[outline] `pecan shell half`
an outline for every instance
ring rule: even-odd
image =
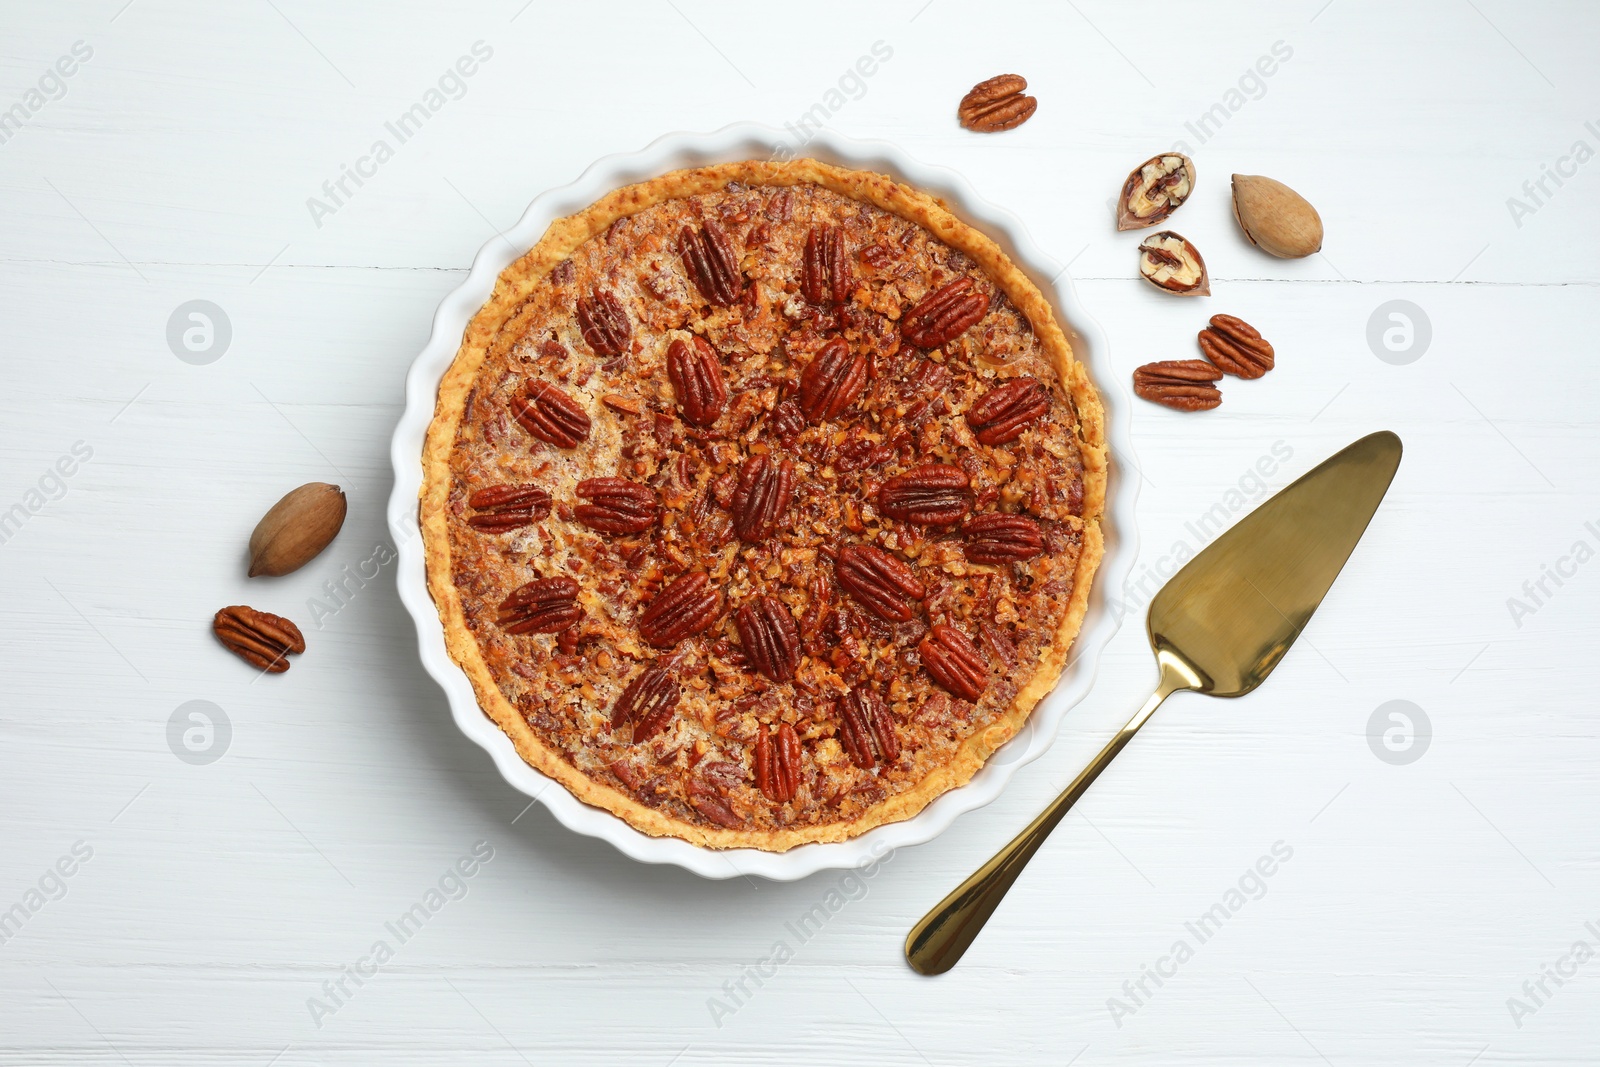
[[[511,406],[513,418],[533,437],[562,448],[574,448],[588,438],[591,426],[591,419],[576,400],[559,388],[541,379],[532,379],[527,383],[518,397],[514,399]]]
[[[975,286],[971,278],[961,276],[928,294],[900,320],[900,335],[915,346],[925,349],[937,348],[949,342],[983,318],[989,307],[989,297]]]
[[[492,486],[476,491],[468,497],[467,504],[475,512],[466,519],[469,526],[478,529],[498,531],[524,526],[545,518],[551,511],[552,499],[549,493],[541,487],[525,484]]]
[[[801,374],[799,404],[808,420],[818,422],[835,418],[852,405],[866,387],[868,365],[865,357],[853,351],[846,340],[838,338],[824,344]]]
[[[1234,316],[1219,314],[1211,317],[1209,327],[1198,332],[1198,343],[1205,356],[1223,372],[1245,379],[1259,378],[1275,367],[1275,350],[1253,326]]]
[[[851,597],[881,619],[891,622],[907,622],[913,617],[912,601],[921,601],[926,595],[926,589],[909,565],[879,548],[869,545],[853,545],[840,549],[835,560],[835,571],[838,583]]]
[[[742,541],[754,544],[770,537],[776,530],[790,503],[793,487],[793,463],[788,459],[776,461],[766,453],[760,453],[747,460],[742,468],[732,500],[732,515],[735,532]]]
[[[582,619],[584,612],[576,600],[579,590],[578,581],[568,576],[553,576],[528,582],[511,593],[499,606],[498,623],[507,634],[558,633]]]
[[[1209,275],[1203,259],[1193,243],[1172,231],[1161,231],[1146,238],[1139,247],[1140,254],[1139,265],[1141,276],[1161,290],[1180,296],[1209,296]]]
[[[586,297],[580,297],[577,303],[577,319],[582,337],[597,356],[612,357],[622,354],[631,336],[631,326],[619,299],[609,291],[597,288]]]
[[[1028,82],[1021,75],[1003,74],[978,83],[962,99],[958,107],[958,118],[963,127],[976,132],[998,132],[1016,127],[1032,116],[1037,108],[1037,99],[1023,94]]]
[[[769,595],[762,595],[740,607],[735,615],[736,626],[744,653],[751,667],[774,682],[784,683],[791,680],[800,661],[801,647],[798,630],[788,609],[782,602]]]
[[[704,572],[693,572],[680,577],[660,592],[639,619],[638,628],[641,638],[654,647],[668,648],[685,638],[698,634],[713,623],[721,611],[721,594],[712,585]]]
[[[293,622],[280,616],[242,605],[221,608],[214,616],[213,631],[224,646],[253,666],[270,673],[282,673],[289,669],[288,655],[303,653],[306,647],[303,635]]]
[[[989,513],[975,516],[962,527],[965,558],[971,562],[989,565],[998,565],[1034,558],[1042,554],[1045,546],[1044,533],[1038,522],[1026,516],[1013,514]]]
[[[979,649],[964,632],[951,625],[938,624],[932,627],[930,634],[919,643],[918,650],[928,674],[940,685],[958,697],[973,702],[978,701],[987,687],[989,671],[987,660]]]
[[[804,250],[802,277],[802,294],[808,303],[819,306],[842,305],[848,301],[852,287],[852,274],[845,248],[843,231],[837,224],[810,228]]]
[[[728,391],[722,368],[716,352],[709,343],[698,335],[688,339],[678,338],[669,345],[667,357],[668,375],[686,421],[698,426],[709,426],[715,422],[727,405]]]
[[[651,666],[638,675],[624,690],[613,705],[611,723],[613,729],[619,728],[625,723],[632,723],[632,742],[643,742],[658,733],[671,721],[681,695],[679,684],[670,671],[660,666]]]
[[[613,534],[629,534],[641,532],[655,524],[659,515],[659,504],[656,491],[647,486],[621,478],[610,477],[587,479],[579,482],[576,487],[577,496],[589,502],[573,508],[573,515],[580,523],[600,533]]]
[[[745,281],[741,271],[739,256],[728,237],[716,223],[707,221],[698,233],[686,225],[679,233],[679,251],[689,275],[704,298],[715,306],[731,306],[743,295]]]
[[[889,479],[879,488],[878,508],[885,516],[919,525],[948,525],[959,521],[971,509],[970,478],[961,468],[944,464],[924,464]]]
[[[1205,360],[1193,359],[1151,363],[1137,368],[1133,375],[1134,392],[1142,398],[1177,410],[1192,411],[1213,409],[1220,405],[1223,396],[1214,384],[1221,379],[1221,371]]]
[[[1153,157],[1131,172],[1125,182],[1118,205],[1117,228],[1123,230],[1147,227],[1164,220],[1186,200],[1194,188],[1195,170],[1192,161],[1182,153],[1170,152]]]
[[[764,726],[758,728],[753,762],[757,788],[766,798],[775,803],[785,803],[793,799],[798,789],[801,756],[799,737],[790,724],[782,723],[777,728],[775,737],[770,734]]]
[[[1050,411],[1050,395],[1048,387],[1036,378],[1019,377],[994,388],[973,403],[966,413],[966,421],[980,443],[991,446],[1004,444],[1016,439],[1035,421]]]
[[[840,718],[839,741],[852,761],[859,768],[872,769],[880,759],[885,764],[891,764],[899,758],[900,748],[895,734],[893,719],[885,702],[876,690],[861,684],[853,688],[838,703]]]

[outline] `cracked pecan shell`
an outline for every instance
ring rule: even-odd
[[[668,375],[686,421],[698,426],[709,426],[715,422],[726,406],[728,393],[725,377],[715,349],[701,337],[695,336],[688,339],[675,339],[669,347],[667,358]]]
[[[743,295],[745,281],[741,271],[739,256],[726,234],[716,223],[707,221],[698,232],[685,225],[679,232],[679,251],[689,275],[702,296],[715,306],[731,306]]]
[[[1198,332],[1198,343],[1204,355],[1221,371],[1244,379],[1257,379],[1275,367],[1275,352],[1272,345],[1251,325],[1234,316],[1219,314],[1210,318],[1209,327]]]
[[[583,618],[583,608],[575,602],[579,591],[578,581],[569,576],[552,576],[528,582],[511,593],[499,606],[497,622],[508,634],[555,633],[566,629]]]
[[[924,464],[889,479],[879,488],[878,508],[885,516],[919,525],[947,525],[959,522],[971,507],[970,480],[966,472],[958,467],[944,464]]]
[[[630,534],[642,532],[656,523],[660,510],[656,491],[647,486],[621,478],[608,477],[581,480],[576,487],[576,495],[588,502],[573,509],[573,516],[584,525],[600,533],[613,534]]]
[[[786,803],[794,798],[798,790],[801,758],[799,737],[791,725],[782,722],[777,728],[774,736],[763,726],[758,728],[753,762],[757,787],[764,796],[775,803]]]
[[[1049,412],[1051,404],[1048,387],[1034,377],[1018,377],[992,389],[973,404],[966,413],[966,420],[980,444],[994,446],[1009,443],[1022,435],[1031,424]]]
[[[926,589],[909,565],[879,548],[869,545],[851,545],[839,550],[835,562],[835,572],[839,585],[855,600],[881,619],[891,622],[907,622],[914,616],[913,601],[921,601],[926,595]]]
[[[893,719],[885,702],[876,690],[866,685],[858,685],[850,690],[838,703],[840,722],[839,740],[852,762],[864,769],[872,769],[878,761],[891,765],[899,757],[900,749],[895,732]]]
[[[928,294],[900,320],[900,333],[903,338],[919,348],[928,349],[938,348],[952,340],[983,318],[989,307],[989,297],[975,286],[971,278],[961,277],[946,284]]]
[[[721,612],[721,596],[719,590],[712,588],[706,573],[693,572],[682,576],[662,590],[639,618],[638,627],[641,638],[654,647],[667,648],[706,629]]]
[[[530,379],[511,406],[513,418],[533,437],[562,448],[572,449],[587,439],[591,426],[591,419],[575,399],[556,386],[541,379]]]
[[[632,724],[632,742],[643,742],[658,733],[671,721],[681,695],[680,685],[669,670],[658,665],[649,667],[636,677],[618,697],[612,709],[611,726],[616,730],[626,723]]]
[[[293,622],[280,616],[242,605],[221,608],[214,616],[213,631],[220,642],[231,651],[255,667],[269,673],[282,673],[289,669],[288,655],[303,653],[306,647],[302,633]]]
[[[1026,516],[1013,514],[990,513],[974,516],[962,526],[965,558],[971,562],[989,565],[998,565],[1035,558],[1044,552],[1045,540],[1043,531],[1038,522]]]
[[[760,453],[746,460],[733,495],[731,508],[735,533],[743,542],[756,543],[766,539],[774,533],[788,508],[793,491],[793,463],[788,458],[776,462],[768,453]]]
[[[587,297],[580,297],[577,303],[577,320],[582,337],[598,357],[613,357],[619,355],[625,350],[631,335],[631,326],[619,299],[608,290],[596,288]]]
[[[820,306],[845,304],[849,299],[853,282],[851,268],[846,253],[842,228],[836,225],[811,227],[808,233],[804,250],[802,277],[802,294],[809,304]]]
[[[854,403],[866,387],[868,366],[865,356],[852,351],[850,343],[839,337],[822,346],[801,374],[799,404],[808,420],[818,422],[836,418]]]
[[[782,602],[769,595],[762,595],[740,607],[735,614],[735,621],[744,653],[751,667],[772,681],[782,683],[792,680],[801,658],[801,645],[798,630],[788,609]]]
[[[467,505],[475,512],[466,519],[469,526],[479,529],[498,531],[524,526],[543,519],[549,515],[552,505],[551,495],[541,487],[523,484],[491,486],[477,491],[468,496]]]
[[[958,697],[971,702],[978,701],[987,687],[989,671],[987,660],[979,649],[964,632],[951,625],[940,624],[934,626],[917,647],[927,673],[940,685]]]

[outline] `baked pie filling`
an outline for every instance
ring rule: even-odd
[[[553,226],[541,244],[505,272],[441,387],[422,499],[431,584],[454,656],[471,675],[482,704],[534,766],[642,829],[716,847],[783,848],[846,837],[912,814],[974,773],[1056,681],[1080,623],[1099,550],[1106,459],[1099,401],[1036,288],[986,239],[923,195],[882,177],[802,160],[787,164],[750,162],[674,173],[624,190]]]

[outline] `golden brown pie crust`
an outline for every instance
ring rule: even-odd
[[[588,804],[610,811],[649,835],[678,837],[705,847],[783,851],[804,843],[845,840],[882,824],[910,818],[943,792],[966,783],[996,748],[1014,736],[1037,702],[1055,686],[1083,620],[1093,576],[1101,559],[1107,464],[1103,408],[1083,366],[1077,362],[1046,298],[988,237],[955,217],[938,200],[877,173],[846,170],[809,159],[782,162],[752,160],[673,172],[612,192],[578,214],[555,220],[535,247],[501,273],[492,296],[468,324],[459,352],[440,383],[436,411],[426,439],[420,513],[430,590],[440,613],[450,654],[470,678],[481,707],[512,740],[523,759]],[[614,223],[664,202],[719,193],[734,183],[748,187],[816,186],[901,217],[972,260],[1027,321],[1043,349],[1076,416],[1076,449],[1082,461],[1081,544],[1068,603],[1051,640],[1041,648],[1032,674],[990,724],[966,737],[947,760],[913,785],[865,807],[844,821],[740,829],[696,824],[673,815],[577,768],[565,753],[546,744],[500,687],[468,622],[452,559],[452,507],[452,453],[481,368],[498,342],[504,347],[511,332],[526,327],[517,317],[554,268]]]

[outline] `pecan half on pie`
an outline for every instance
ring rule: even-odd
[[[965,783],[1055,684],[1080,625],[1100,553],[1107,461],[1100,401],[1042,295],[990,240],[925,195],[882,176],[803,161],[750,161],[675,172],[620,190],[552,226],[538,245],[504,272],[443,380],[426,448],[421,508],[430,582],[452,654],[473,682],[480,703],[534,767],[645,832],[714,847],[784,848],[846,838],[917,813],[942,792]]]

